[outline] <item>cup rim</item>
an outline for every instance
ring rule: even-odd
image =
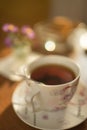
[[[77,80],[80,78],[80,68],[79,64],[76,63],[71,59],[65,56],[55,55],[45,55],[47,56],[42,56],[40,57],[36,60],[31,63],[26,65],[25,69],[26,67],[26,71],[29,65],[30,67],[30,65],[36,63],[34,62],[38,62],[41,58],[47,58],[52,57],[56,58],[54,57],[59,57],[63,59],[66,59],[73,63],[78,69],[78,74],[77,75],[73,80],[66,83],[54,85],[49,85],[42,82],[40,82],[30,78],[30,74],[29,76],[30,80],[35,82],[36,83],[44,85],[46,87],[59,87],[63,86],[61,87],[69,85],[69,87],[71,83],[72,84]],[[25,73],[26,77],[27,79],[27,73]]]

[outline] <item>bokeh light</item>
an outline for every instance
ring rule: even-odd
[[[54,51],[56,47],[56,45],[54,41],[46,41],[45,45],[45,49],[48,51]]]

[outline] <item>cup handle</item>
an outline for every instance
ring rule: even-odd
[[[27,82],[29,88],[30,89],[30,95],[29,95],[30,100],[27,102],[27,104],[30,102],[31,104],[33,112],[36,112],[41,110],[41,106],[40,106],[40,98],[38,97],[40,93],[40,90],[39,87],[36,86],[39,84],[29,79],[29,80],[27,79],[26,83]],[[36,99],[35,98],[36,98]],[[35,100],[34,100],[35,99]],[[36,108],[37,107],[37,108]]]

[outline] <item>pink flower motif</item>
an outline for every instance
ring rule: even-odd
[[[48,115],[43,115],[43,119],[48,120]]]
[[[5,32],[18,32],[18,27],[12,24],[5,24],[2,26],[2,30]]]
[[[58,106],[53,109],[56,111],[61,110],[60,107],[59,108]]]
[[[79,94],[84,97],[85,95],[84,91],[80,91]]]
[[[69,86],[65,87],[63,90],[64,92],[71,87]]]
[[[58,107],[55,107],[55,111],[62,110],[66,108],[65,106],[60,107],[62,106]],[[64,104],[63,103],[63,105],[64,105]]]
[[[71,98],[71,94],[68,94],[64,96],[63,99],[65,101],[72,99]]]

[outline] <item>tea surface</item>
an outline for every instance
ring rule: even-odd
[[[48,65],[44,65],[39,67],[35,69],[31,72],[31,77],[33,80],[41,82],[48,85],[55,85],[62,84],[72,81],[76,77],[74,73],[71,69],[67,68],[64,66],[53,64],[46,64]]]

